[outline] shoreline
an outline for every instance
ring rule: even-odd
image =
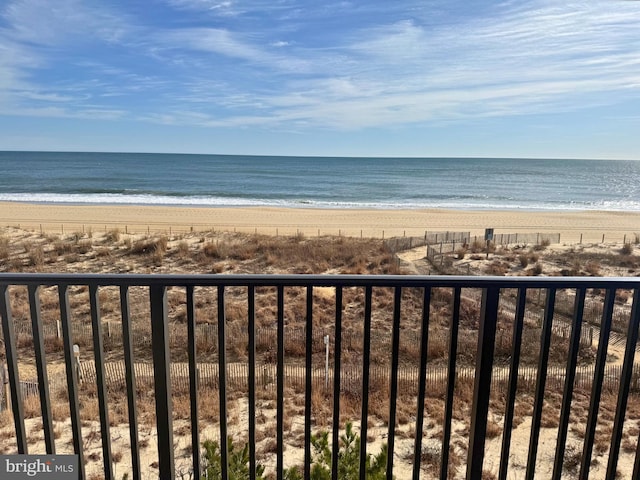
[[[37,203],[0,202],[0,226],[25,228],[52,234],[68,234],[79,231],[100,231],[118,229],[124,232],[137,234],[166,233],[184,233],[192,231],[220,230],[271,235],[290,235],[303,234],[309,236],[342,235],[358,237],[387,238],[395,236],[421,236],[428,232],[460,231],[469,232],[473,236],[484,236],[485,228],[493,228],[495,233],[561,233],[561,242],[599,242],[603,240],[611,242],[633,241],[635,234],[640,234],[640,212],[602,211],[590,210],[566,211],[492,210],[423,209],[343,209],[246,206],[229,207],[145,205],[80,205]]]

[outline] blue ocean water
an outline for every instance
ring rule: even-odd
[[[578,210],[640,211],[640,161],[598,160],[558,160],[442,158],[340,158],[118,153],[0,152],[0,201],[88,204],[144,204],[214,206],[278,206],[282,207],[411,209],[432,208],[475,209]]]

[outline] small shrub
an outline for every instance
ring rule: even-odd
[[[542,274],[543,270],[543,268],[541,264],[537,262],[531,270],[532,275],[536,276]]]
[[[53,250],[55,251],[58,256],[63,255],[72,251],[72,244],[69,243],[62,240],[56,240],[53,245]]]
[[[108,242],[118,242],[120,239],[120,230],[116,228],[109,231],[105,234],[105,241]]]
[[[359,478],[360,452],[360,436],[353,431],[352,425],[349,421],[345,427],[345,433],[340,438],[340,446],[338,456],[338,477],[342,480],[355,480]],[[311,441],[314,450],[311,469],[311,480],[323,480],[331,478],[331,471],[332,453],[328,439],[328,432],[324,431],[312,436]],[[376,456],[368,454],[365,464],[366,478],[372,480],[381,480],[386,478],[387,451],[387,445],[383,444],[380,452]],[[296,468],[288,469],[286,478],[290,480],[297,480],[302,478]]]
[[[110,248],[102,247],[96,250],[96,256],[100,258],[110,258],[112,255]]]
[[[86,254],[92,250],[92,241],[90,240],[82,240],[77,243],[77,249],[78,253],[82,254]]]
[[[37,267],[43,266],[45,260],[45,256],[43,248],[40,245],[35,247],[31,248],[28,254],[30,265]]]
[[[9,242],[8,238],[2,237],[0,237],[0,260],[3,260],[9,258],[10,252],[9,246]]]
[[[590,261],[586,263],[585,269],[588,274],[592,276],[599,276],[600,274],[600,265],[598,262],[594,261]]]
[[[494,261],[486,267],[485,270],[488,275],[500,276],[504,276],[509,270],[509,266],[499,261]]]
[[[167,237],[163,236],[159,238],[147,238],[136,241],[130,248],[130,252],[134,254],[145,254],[157,256],[158,254],[163,256],[167,249],[168,243]]]
[[[630,243],[625,243],[621,249],[620,251],[621,255],[631,255],[633,252],[633,245]]]
[[[217,243],[209,242],[210,243],[205,243],[202,247],[202,252],[206,257],[215,258],[220,258],[223,256],[222,255],[219,248]]]
[[[467,252],[467,249],[464,247],[460,247],[456,252],[457,259],[462,260],[460,259],[464,259]]]
[[[522,268],[526,268],[527,267],[529,263],[529,259],[527,255],[525,254],[520,254],[518,257],[520,264]]]
[[[182,257],[186,257],[189,253],[189,244],[185,241],[180,241],[178,244],[177,249],[178,255]]]
[[[481,240],[476,239],[471,243],[470,248],[471,252],[474,253],[483,252],[485,249],[485,243]]]
[[[227,446],[228,476],[229,480],[244,480],[250,478],[249,461],[249,447],[247,442],[242,449],[238,450],[231,437],[227,438]],[[221,465],[221,457],[219,443],[215,441],[208,440],[203,443],[204,450],[205,474],[202,478],[211,479],[218,479],[222,478]],[[255,477],[258,480],[263,480],[264,466],[258,463],[256,466]]]
[[[566,450],[565,448],[564,462],[563,466],[566,471],[573,474],[576,474],[579,466],[581,465],[582,450],[574,445],[567,445]]]

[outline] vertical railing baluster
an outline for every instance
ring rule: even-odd
[[[58,287],[61,322],[63,333],[63,339],[67,382],[67,386],[69,397],[69,404],[73,439],[74,453],[79,456],[79,477],[84,480],[85,474],[84,457],[79,404],[78,397],[78,379],[76,373],[77,364],[74,357],[73,348],[73,342],[71,324],[71,315],[68,297],[68,285],[60,284]]]
[[[426,374],[428,354],[428,340],[430,317],[431,287],[424,287],[424,294],[422,312],[420,355],[419,380],[417,404],[417,412],[414,445],[413,474],[413,480],[419,480],[420,474],[423,429],[424,421],[424,407],[426,392]]]
[[[530,480],[534,479],[537,456],[538,445],[541,423],[548,364],[548,360],[552,333],[552,323],[554,314],[556,291],[554,288],[547,291],[543,325],[541,331],[541,343],[537,373],[536,390],[534,402],[528,460],[526,471],[526,479]]]
[[[198,375],[195,306],[194,289],[194,285],[188,285],[186,289],[187,329],[187,339],[189,370],[189,385],[191,413],[190,411],[191,429],[193,476],[198,479],[201,477],[200,469],[200,465],[201,461],[200,454],[199,418]]]
[[[517,391],[519,362],[520,358],[524,316],[526,308],[526,288],[519,288],[518,292],[515,316],[512,335],[512,350],[509,377],[509,383],[506,404],[502,443],[501,456],[499,471],[499,480],[507,480],[507,475],[514,413],[515,409],[515,399]]]
[[[248,392],[249,396],[248,400],[249,444],[249,465],[250,469],[249,476],[250,480],[256,480],[256,437],[255,433],[256,399],[256,357],[255,334],[255,287],[249,284],[247,293],[248,297],[248,321],[247,325],[248,331]]]
[[[13,413],[18,453],[23,454],[28,454],[28,446],[24,418],[24,409],[18,370],[16,342],[10,304],[10,297],[9,290],[7,285],[0,285],[0,314],[2,317],[2,324],[5,349],[11,394],[11,402]],[[4,388],[3,384],[0,388]]]
[[[581,331],[582,325],[586,291],[584,288],[579,288],[576,292],[574,307],[573,321],[569,346],[569,355],[566,368],[564,389],[558,431],[554,467],[552,476],[553,480],[560,480],[562,473],[568,428],[570,417],[570,412],[578,355],[580,347]]]
[[[277,410],[276,414],[277,418],[277,463],[276,474],[278,480],[282,480],[283,476],[284,424],[284,329],[284,288],[280,284],[277,289]]]
[[[483,290],[481,308],[481,315],[478,334],[478,345],[476,357],[476,367],[474,387],[474,396],[472,408],[466,478],[474,480],[482,478],[487,419],[490,397],[490,393],[497,322],[500,291],[498,287],[492,286]]]
[[[227,424],[228,420],[227,409],[227,394],[226,390],[227,386],[226,347],[226,325],[225,302],[225,287],[221,285],[217,289],[218,327],[218,362],[219,384],[219,400],[220,422],[220,434],[221,480],[228,480],[228,433]]]
[[[129,290],[127,286],[122,285],[120,288],[120,301],[122,325],[125,368],[126,376],[126,382],[130,440],[132,465],[133,480],[141,480],[140,459],[140,452],[138,435],[137,404],[136,399],[137,393],[133,353],[132,337],[130,317],[129,300]]]
[[[602,317],[600,327],[600,336],[598,342],[598,347],[596,357],[596,362],[590,400],[589,413],[588,413],[579,478],[585,480],[589,477],[589,472],[597,422],[598,412],[606,363],[606,359],[611,327],[615,298],[615,288],[608,288],[606,292]]]
[[[638,330],[640,326],[640,288],[637,288],[634,293],[631,315],[629,321],[625,351],[617,402],[616,412],[612,434],[611,444],[607,469],[607,478],[616,479],[616,474],[618,458],[622,436],[628,397],[633,373],[634,360],[638,338]],[[633,478],[639,478],[640,472],[634,472]]]
[[[336,286],[335,295],[335,327],[334,350],[334,369],[333,406],[332,443],[332,463],[331,476],[332,480],[338,480],[338,464],[339,442],[340,416],[341,367],[341,352],[343,293],[342,286]]]
[[[365,480],[367,475],[366,468],[367,445],[368,425],[368,402],[369,398],[370,366],[371,327],[372,307],[372,288],[369,284],[365,289],[364,329],[363,348],[362,379],[361,427],[361,431],[359,476],[360,480]]]
[[[99,305],[99,292],[97,284],[92,284],[89,286],[90,308],[92,325],[93,329],[93,343],[97,388],[99,414],[101,432],[102,448],[105,478],[110,479],[114,478],[111,452],[111,440],[108,411],[108,401],[106,385],[106,379],[103,356],[103,340],[101,319]]]
[[[397,387],[398,381],[399,359],[400,327],[402,287],[396,286],[394,290],[394,311],[393,315],[392,348],[390,390],[388,438],[388,452],[386,473],[387,479],[391,480],[393,477],[393,466],[395,439],[396,416],[397,404]]]
[[[304,470],[304,478],[309,480],[311,473],[310,474],[311,465],[311,420],[312,398],[312,378],[313,340],[313,286],[308,284],[306,292],[306,317],[305,362],[305,432]]]
[[[55,454],[55,443],[53,429],[53,422],[50,397],[48,376],[47,372],[44,339],[41,318],[41,307],[39,293],[39,285],[31,284],[28,288],[33,340],[35,351],[35,357],[38,377],[39,395],[40,399],[45,443],[46,450],[48,454]]]
[[[166,286],[153,284],[150,288],[150,307],[151,317],[155,396],[158,451],[159,474],[161,479],[175,479],[175,472],[173,438],[171,385],[170,370],[169,336],[167,310]]]
[[[452,313],[450,324],[450,331],[448,361],[447,378],[447,390],[445,402],[445,412],[443,422],[443,435],[441,452],[440,479],[445,480],[448,478],[448,471],[451,431],[456,374],[457,347],[458,341],[460,304],[461,294],[461,289],[457,286],[454,290]]]

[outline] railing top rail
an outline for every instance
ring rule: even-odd
[[[160,285],[183,286],[306,286],[348,287],[373,286],[485,288],[489,287],[510,288],[621,288],[635,289],[640,287],[640,277],[556,277],[444,276],[392,275],[347,275],[339,274],[323,275],[293,274],[289,275],[243,274],[214,275],[209,274],[131,274],[7,273],[0,273],[0,284],[11,285],[85,285],[112,286],[149,286]]]

